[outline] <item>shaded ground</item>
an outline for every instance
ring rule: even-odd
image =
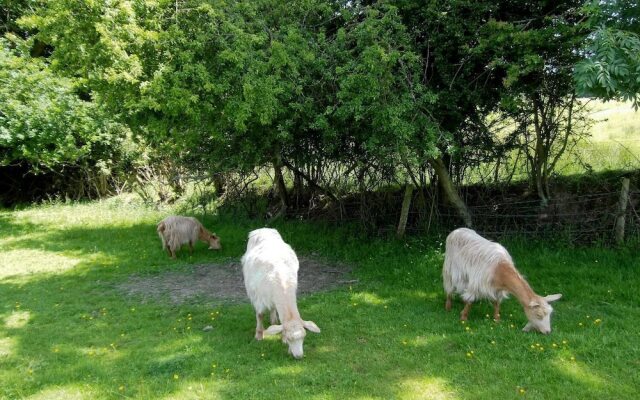
[[[243,301],[248,300],[244,285],[241,266],[239,262],[232,262],[225,264],[208,264],[198,265],[182,268],[178,271],[170,271],[152,276],[131,276],[125,283],[118,285],[119,289],[130,296],[140,296],[147,300],[164,300],[176,304],[180,304],[195,298],[225,301]],[[301,296],[318,291],[327,290],[349,282],[350,269],[344,265],[330,264],[307,258],[301,258],[298,276],[298,295]]]

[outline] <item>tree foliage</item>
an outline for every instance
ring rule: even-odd
[[[460,0],[434,1],[300,1],[146,0],[99,2],[91,0],[49,0],[28,6],[16,0],[8,5],[14,22],[5,24],[22,42],[22,56],[5,45],[4,61],[23,65],[23,78],[15,77],[6,95],[22,93],[25,100],[2,125],[15,142],[5,146],[8,154],[22,151],[16,140],[31,120],[32,144],[53,149],[51,164],[66,158],[81,157],[97,142],[117,141],[118,134],[109,132],[107,115],[116,116],[133,130],[135,138],[160,159],[178,162],[194,174],[213,177],[232,172],[244,173],[271,165],[279,178],[282,167],[313,189],[337,185],[336,181],[355,182],[362,191],[368,184],[411,182],[422,187],[435,176],[452,202],[460,204],[451,181],[462,182],[465,171],[487,161],[499,163],[508,151],[531,141],[521,139],[530,133],[519,126],[506,139],[496,136],[489,121],[497,115],[519,121],[540,119],[537,151],[531,169],[533,187],[552,174],[555,138],[562,132],[572,135],[572,124],[556,123],[580,90],[605,98],[620,96],[631,98],[637,94],[636,13],[633,1],[606,1],[585,5],[580,1],[482,1]],[[25,50],[46,46],[40,61],[27,58]],[[59,106],[59,115],[41,105],[48,101]],[[60,135],[62,125],[73,127],[71,136]],[[55,127],[46,132],[43,121],[48,121]],[[286,189],[279,194],[286,204]]]
[[[594,1],[586,5],[585,11],[589,18],[587,23],[591,28],[591,32],[587,39],[583,54],[585,58],[575,66],[575,76],[578,92],[584,95],[592,96],[606,100],[617,99],[632,100],[636,109],[640,106],[640,4],[634,0],[607,0],[605,1]]]

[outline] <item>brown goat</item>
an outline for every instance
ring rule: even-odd
[[[157,224],[157,231],[163,246],[163,250],[167,250],[170,257],[176,259],[176,252],[185,244],[189,244],[190,254],[193,252],[193,246],[197,240],[201,240],[209,245],[209,249],[221,249],[220,239],[216,234],[209,231],[195,218],[191,217],[177,216],[168,216]]]

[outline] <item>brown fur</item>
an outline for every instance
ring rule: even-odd
[[[166,249],[171,258],[176,258],[176,252],[185,244],[189,245],[190,255],[193,251],[193,246],[198,239],[208,244],[210,249],[220,249],[220,239],[216,234],[209,231],[196,219],[191,217],[173,216],[169,216],[157,224],[157,231],[163,245],[163,249]]]
[[[511,263],[503,261],[499,263],[495,270],[493,282],[494,286],[500,289],[505,290],[511,293],[524,305],[528,305],[534,298],[538,297],[531,288],[527,282],[517,271]]]

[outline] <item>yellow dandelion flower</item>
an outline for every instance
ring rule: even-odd
[[[556,348],[557,346],[557,344],[556,343],[552,343],[552,347]]]
[[[566,345],[568,343],[565,339],[564,341],[563,339],[562,344]]]
[[[472,354],[469,352],[467,352],[466,355],[469,359],[470,358],[472,357]]]
[[[178,374],[174,374],[173,377],[174,380],[178,380],[179,379],[179,375]]]
[[[493,339],[491,342],[492,345],[495,345],[496,343]]]
[[[599,319],[594,320],[594,324],[599,324],[601,321],[601,319],[597,318]]]
[[[118,391],[124,391],[125,387],[121,385],[118,389],[120,390]]]
[[[577,325],[582,326],[583,326],[583,323],[581,322]]]
[[[519,391],[520,394],[525,394],[526,392],[526,390],[524,388],[520,388]]]
[[[469,331],[470,329],[470,327],[468,326],[464,328],[466,329],[464,330]]]

